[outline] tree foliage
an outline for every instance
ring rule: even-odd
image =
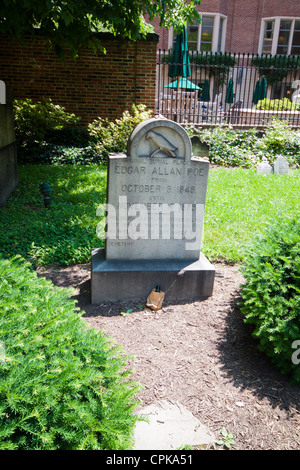
[[[76,57],[80,47],[90,47],[95,50],[102,49],[101,40],[93,33],[105,30],[130,39],[137,39],[150,32],[152,27],[145,22],[144,15],[148,15],[150,21],[155,17],[159,17],[161,26],[180,28],[187,22],[192,22],[194,17],[200,19],[195,7],[201,3],[201,0],[192,0],[188,3],[184,0],[162,0],[155,2],[147,0],[67,0],[47,0],[43,2],[37,2],[33,0],[1,0],[0,5],[0,33],[5,34],[22,41],[28,32],[33,34],[37,27],[59,56],[63,56],[67,47],[72,57]]]

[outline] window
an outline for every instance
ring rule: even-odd
[[[203,51],[212,51],[212,43],[213,35],[214,23],[214,19],[213,17],[209,17],[203,16],[202,19],[201,29],[201,33],[200,50]]]
[[[192,25],[187,25],[187,38],[188,46],[189,50],[194,51],[198,50],[198,36],[199,24],[194,22],[194,24]]]
[[[262,35],[260,43],[259,51],[264,54],[273,54],[288,55],[293,54],[300,55],[300,19],[298,18],[293,19],[289,18],[278,18],[264,19],[262,23]]]
[[[266,21],[265,24],[264,40],[263,47],[263,51],[261,51],[265,54],[271,53],[272,51],[273,34],[274,30],[274,25],[275,21]]]
[[[290,38],[291,24],[292,22],[289,20],[281,20],[280,22],[279,37],[278,36],[277,54],[288,54],[289,38]]]
[[[294,30],[292,44],[291,50],[291,54],[300,55],[300,20],[295,20]]]
[[[224,49],[225,37],[226,18],[218,14],[214,15],[202,15],[202,21],[200,24],[196,22],[187,25],[187,37],[188,47],[190,51],[220,52]],[[174,46],[176,39],[176,34],[172,32],[170,38],[170,47]]]

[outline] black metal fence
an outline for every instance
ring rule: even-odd
[[[266,55],[198,53],[193,51],[189,52],[190,74],[186,77],[170,77],[170,65],[174,67],[172,60],[172,51],[159,50],[157,64],[156,99],[156,115],[161,115],[182,124],[207,125],[214,125],[224,123],[236,126],[264,126],[274,118],[287,120],[289,124],[294,127],[300,126],[300,56],[276,56]]]

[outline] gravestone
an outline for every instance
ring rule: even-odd
[[[208,159],[209,149],[209,148],[208,144],[204,143],[200,140],[199,136],[195,135],[191,137],[192,149],[193,156],[194,155],[196,155],[205,159]]]
[[[257,166],[257,173],[260,174],[269,174],[273,173],[273,169],[271,165],[268,162],[266,158],[264,158],[261,163]]]
[[[166,298],[181,300],[212,296],[215,270],[201,251],[201,243],[208,178],[209,162],[201,157],[193,155],[191,141],[186,131],[177,123],[164,119],[149,119],[139,124],[129,137],[126,154],[113,154],[109,155],[106,219],[105,248],[92,250],[92,303],[147,297],[150,291],[157,285],[166,293]],[[98,215],[104,213],[103,206]],[[99,233],[104,229],[101,223]],[[167,289],[174,283],[174,287]]]
[[[281,155],[279,155],[275,161],[274,164],[274,173],[277,174],[288,174],[289,172],[289,164],[287,160]]]

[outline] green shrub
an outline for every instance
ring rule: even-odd
[[[15,101],[14,105],[15,113],[16,135],[18,150],[18,163],[78,164],[85,165],[102,163],[107,161],[107,157],[110,152],[126,152],[127,142],[131,132],[138,123],[150,117],[151,113],[144,105],[132,106],[131,112],[125,111],[120,119],[111,122],[106,119],[98,118],[85,129],[78,126],[79,118],[72,114],[67,113],[63,107],[53,104],[50,99],[43,102],[33,103],[31,99],[19,101]]]
[[[298,167],[300,166],[300,133],[290,128],[288,124],[285,120],[274,119],[266,129],[258,144],[258,146],[262,152],[266,155],[271,163],[273,162],[278,154],[281,154],[287,158],[291,166]]]
[[[130,372],[127,368],[126,359],[120,348],[112,344],[112,341],[101,332],[89,329],[76,310],[74,301],[70,299],[71,291],[55,287],[52,283],[30,271],[29,266],[19,257],[9,260],[0,259],[0,337],[2,349],[0,368],[0,448],[6,450],[42,450],[127,449],[131,447],[134,427],[137,419],[132,411],[136,407],[135,395],[140,386],[129,380]]]
[[[187,130],[190,135],[198,135],[202,141],[208,144],[210,148],[209,153],[209,158],[212,163],[228,167],[232,166],[236,167],[251,168],[256,166],[258,161],[257,150],[257,134],[256,129],[251,129],[244,131],[237,131],[227,127],[219,126],[212,129],[200,130],[196,128],[188,128]]]
[[[259,56],[253,56],[252,61],[252,65],[258,68],[260,76],[265,76],[267,80],[268,85],[273,85],[283,81],[284,78],[295,69],[299,68],[299,56],[293,55],[276,55],[274,56],[266,54]]]
[[[62,129],[67,126],[78,124],[80,118],[76,117],[74,114],[66,112],[65,108],[59,105],[55,105],[50,99],[44,99],[43,101],[33,102],[32,99],[27,99],[23,100],[14,100],[14,114],[16,138],[17,144],[19,148],[29,148],[37,142],[40,142],[44,140],[46,135],[52,131]]]
[[[74,126],[70,126],[59,129],[53,129],[47,132],[44,139],[48,144],[67,147],[71,147],[69,146],[80,148],[88,147],[91,143],[91,139],[87,127]]]
[[[279,99],[275,99],[271,100],[266,98],[262,100],[259,100],[256,106],[256,109],[261,110],[272,110],[281,111],[296,110],[297,108],[296,104],[292,103],[288,98]]]
[[[273,163],[279,153],[289,160],[290,166],[296,168],[300,166],[300,132],[289,127],[288,123],[285,120],[273,119],[263,133],[259,132],[254,128],[246,130],[239,130],[224,126],[220,126],[210,129],[202,129],[191,127],[186,127],[189,135],[198,135],[202,141],[207,143],[210,147],[209,157],[212,163],[227,167],[229,166],[249,168],[254,168],[265,156],[270,163]]]
[[[39,146],[39,148],[35,155],[34,159],[35,160],[31,159],[31,163],[39,163],[62,164],[82,165],[86,165],[97,164],[102,162],[102,156],[96,149],[93,145],[89,145],[85,147],[76,147],[69,144],[68,146],[62,145],[57,145],[50,143],[46,142],[42,142]]]
[[[300,367],[292,361],[293,345],[294,341],[300,340],[300,217],[281,218],[268,225],[266,230],[260,237],[256,238],[245,260],[242,271],[245,278],[245,283],[242,287],[241,292],[242,301],[240,306],[246,322],[254,325],[253,336],[259,340],[259,349],[268,355],[282,373],[290,375],[293,383],[300,383]]]
[[[151,111],[147,110],[145,105],[139,105],[137,106],[133,105],[131,111],[125,111],[120,119],[111,122],[106,119],[98,118],[93,121],[88,127],[91,136],[96,141],[95,146],[100,155],[105,159],[111,153],[126,152],[127,144],[130,135],[134,128],[142,121],[151,118]]]

